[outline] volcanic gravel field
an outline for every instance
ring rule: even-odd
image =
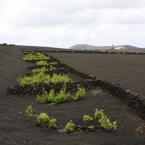
[[[31,72],[31,69],[27,68],[36,65],[31,62],[26,62],[22,60],[24,53],[20,49],[13,47],[0,47],[0,122],[0,145],[55,145],[121,145],[145,145],[145,120],[122,100],[99,86],[93,86],[89,88],[86,88],[86,95],[82,100],[67,102],[51,106],[47,104],[41,104],[37,102],[35,94],[11,94],[8,88],[13,88],[18,85],[17,78]],[[44,52],[48,55],[79,71],[110,82],[116,84],[125,90],[129,90],[144,98],[145,94],[145,54],[109,54],[97,53],[93,54],[89,53],[55,52]],[[101,128],[97,129],[93,132],[78,130],[71,133],[67,133],[63,130],[68,121],[73,120],[74,124],[83,125],[83,115],[89,115],[93,117],[96,108],[104,110],[105,114],[109,117],[112,122],[117,120],[117,130],[110,131],[108,132]],[[58,130],[51,130],[45,127],[40,126],[36,126],[35,121],[33,118],[27,116],[25,112],[28,105],[32,105],[35,113],[46,112],[50,116],[57,119]],[[69,71],[68,76],[74,81],[85,81],[85,79]]]
[[[145,54],[127,54],[117,53],[111,54],[93,53],[95,54],[87,53],[63,53],[59,52],[61,53],[48,53],[49,55],[54,57],[71,66],[77,68],[77,69],[97,77],[106,80],[113,82],[111,83],[119,84],[124,88],[143,95],[145,96]]]

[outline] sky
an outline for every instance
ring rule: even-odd
[[[14,44],[19,45],[44,46],[50,47],[67,48],[77,44],[87,44],[96,46],[127,45],[131,45],[139,47],[145,48],[145,0],[75,0],[12,0],[0,0],[0,43]]]

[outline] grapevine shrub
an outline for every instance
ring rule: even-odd
[[[40,52],[36,53],[29,53],[23,57],[23,60],[26,60],[24,61],[29,60],[49,60],[51,58],[47,56],[42,53],[38,53]]]
[[[50,119],[48,115],[46,113],[42,112],[40,114],[36,116],[36,121],[41,124],[44,125],[48,124],[49,123],[49,119]]]
[[[27,106],[26,113],[29,117],[33,116],[32,112],[33,114],[33,109],[31,105],[28,107]]]
[[[93,121],[93,118],[88,115],[84,115],[83,117],[83,121],[86,123],[89,123]]]
[[[37,60],[36,65],[40,66],[43,65],[48,65],[47,61],[38,61]]]
[[[80,87],[79,85],[76,93],[75,96],[73,96],[69,93],[70,92],[66,93],[66,84],[64,84],[64,85],[60,91],[59,93],[55,94],[54,90],[52,90],[54,89],[50,90],[49,94],[44,88],[43,91],[43,92],[41,96],[39,95],[37,95],[37,98],[38,102],[43,103],[48,103],[57,104],[68,101],[75,100],[79,99],[85,96],[85,89]],[[83,89],[83,94],[82,92]],[[82,97],[77,97],[80,96]]]
[[[95,119],[100,119],[98,120],[101,125],[100,126],[108,131],[112,130],[116,130],[117,126],[116,121],[115,121],[111,123],[109,118],[106,116],[105,115],[103,110],[100,110],[100,111],[97,109],[96,108],[95,115]]]
[[[72,121],[71,119],[70,122],[67,123],[64,130],[66,131],[64,132],[70,133],[74,131],[75,125]]]
[[[40,67],[42,68],[33,69],[32,72],[34,74],[41,73],[42,72],[44,73],[49,70],[45,67]]]
[[[30,85],[42,83],[53,83],[64,82],[68,82],[72,80],[66,75],[57,74],[59,75],[55,74],[54,73],[52,77],[50,77],[50,75],[43,73],[45,72],[41,72],[37,74],[33,74],[32,76],[26,76],[17,78],[17,81],[21,86]]]
[[[78,88],[76,93],[74,97],[73,95],[73,100],[77,100],[80,99],[85,96],[85,89],[80,87],[78,84]]]
[[[56,129],[57,127],[56,123],[56,119],[54,118],[50,118],[47,114],[47,113],[42,112],[38,115],[39,114],[34,115],[32,114],[33,110],[32,106],[30,105],[28,108],[27,106],[26,113],[29,117],[35,117],[36,118],[36,122],[42,125],[44,125],[51,129]]]
[[[105,117],[100,119],[99,118],[99,123],[101,123],[101,127],[107,130],[108,131],[112,130],[116,130],[117,126],[116,128],[116,121],[112,123],[111,123],[109,118]]]

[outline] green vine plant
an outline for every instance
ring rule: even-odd
[[[101,119],[103,116],[103,118],[106,117],[104,113],[104,110],[100,110],[96,109],[95,114],[95,119],[98,119],[96,118]]]
[[[44,88],[43,91],[42,95],[37,95],[37,99],[39,103],[48,103],[52,105],[57,104],[64,103],[62,102],[67,102],[72,100],[76,101],[74,100],[82,99],[85,95],[85,89],[80,87],[81,86],[78,86],[77,91],[75,95],[76,96],[72,96],[69,92],[67,94],[66,91],[66,85],[65,83],[59,93],[56,93],[56,95],[53,89],[49,91],[51,92],[48,93]],[[83,89],[83,94],[82,92]]]
[[[88,115],[84,115],[83,117],[83,121],[84,121],[86,125],[85,126],[75,125],[71,119],[70,123],[69,121],[65,127],[65,132],[70,133],[77,129],[81,130],[79,129],[81,129],[85,131],[85,132],[96,131],[94,130],[99,129],[99,127],[95,126],[94,123],[96,122],[93,122],[97,119],[99,119],[98,122],[100,123],[100,127],[106,130],[107,131],[116,130],[117,128],[117,126],[116,121],[111,123],[109,118],[107,118],[107,115],[106,117],[103,110],[98,110],[97,108],[95,112],[95,116],[94,118]]]
[[[57,70],[55,69],[57,68],[52,65],[51,64],[49,69],[50,71]]]
[[[84,115],[83,118],[83,120],[86,124],[86,129],[89,131],[94,131],[97,127],[94,126],[93,123],[94,120],[93,117],[88,116],[90,115]]]
[[[67,123],[64,129],[66,131],[64,132],[70,133],[74,131],[75,127],[75,125],[71,119],[70,122]]]
[[[55,65],[59,63],[57,62],[53,61],[55,62],[51,62],[48,64],[53,65]]]
[[[48,62],[46,61],[44,61],[40,60],[42,61],[38,61],[37,60],[36,65],[40,66],[43,65],[48,65]]]
[[[75,95],[74,97],[73,95],[73,100],[77,100],[81,99],[85,96],[85,92],[86,93],[84,88],[83,88],[78,85],[77,91]]]
[[[43,66],[44,67],[33,69],[32,72],[33,75],[40,73],[44,73],[48,71],[48,70],[53,71],[51,70],[56,70],[56,68],[51,65],[50,64],[50,68],[49,69]]]
[[[22,86],[37,84],[44,83],[54,83],[63,82],[65,83],[71,81],[71,79],[66,75],[57,74],[53,74],[53,75],[51,78],[50,75],[43,73],[45,72],[41,72],[37,74],[33,74],[32,76],[26,76],[17,78],[17,82]]]
[[[87,129],[87,132],[94,131],[95,129],[99,129],[99,127],[96,127],[93,123],[95,120],[99,118],[98,122],[101,123],[100,126],[107,131],[116,130],[117,128],[117,126],[116,121],[112,123],[111,124],[110,119],[105,116],[103,110],[100,110],[96,109],[95,114],[95,118],[88,116],[90,115],[85,115],[83,116],[83,120],[86,124],[86,126],[75,125],[72,120],[69,121],[64,128],[64,131],[67,133],[72,133],[73,131],[82,129],[83,130],[86,132]],[[56,124],[56,119],[54,118],[50,118],[47,113],[42,112],[39,114],[35,114],[34,116],[33,111],[33,109],[31,105],[29,106],[28,106],[26,110],[26,115],[27,113],[28,117],[34,117],[36,119],[36,123],[38,123],[40,125],[48,127],[50,129],[58,129],[57,125]],[[103,115],[101,116],[96,116],[96,114],[100,114],[99,113]]]
[[[47,56],[42,53],[38,52],[39,53],[29,53],[23,57],[23,60],[27,61],[28,60],[49,60],[51,58]]]
[[[86,122],[88,127],[86,127],[92,131],[96,129],[94,128],[98,128],[93,125],[93,120],[94,122],[97,118],[98,120],[98,121],[100,124],[101,128],[105,129],[107,131],[116,130],[117,128],[117,126],[116,121],[112,122],[110,122],[110,119],[105,115],[103,110],[100,110],[96,109],[95,112],[94,118],[89,116],[90,115],[84,115],[83,118],[83,122],[84,120],[85,124]]]
[[[87,127],[89,128],[87,129],[91,130],[95,130],[95,126],[93,125],[91,125]]]
[[[27,106],[26,113],[29,117],[32,117],[33,116],[32,112],[33,114],[33,109],[31,105],[28,107]]]
[[[42,72],[43,73],[44,73],[49,70],[45,67],[40,67],[42,68],[37,68],[32,70],[32,74],[37,74]]]
[[[93,120],[93,118],[88,115],[84,115],[83,117],[83,121],[86,123],[91,123]]]
[[[96,109],[95,114],[95,119],[100,119],[98,120],[101,125],[101,127],[108,131],[112,130],[116,130],[117,128],[117,121],[115,121],[111,123],[109,118],[106,116],[105,115],[103,110],[100,110]]]
[[[41,112],[38,116],[38,114],[33,115],[33,109],[31,105],[29,106],[28,106],[26,110],[26,114],[30,117],[34,117],[35,118],[37,123],[41,125],[47,126],[49,129],[57,129],[56,120],[55,118],[51,118],[46,114],[48,113]]]
[[[107,130],[108,131],[112,130],[116,130],[117,126],[116,125],[116,121],[111,123],[109,118],[105,117],[100,119],[99,118],[99,123],[101,123],[101,127]]]

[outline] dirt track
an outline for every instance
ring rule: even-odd
[[[127,105],[120,101],[120,99],[110,95],[99,88],[92,89],[87,91],[86,97],[82,100],[74,102],[64,103],[59,105],[51,106],[37,103],[36,96],[32,95],[19,96],[15,95],[11,95],[6,92],[7,87],[17,84],[16,80],[19,75],[23,75],[31,71],[27,67],[35,64],[25,62],[21,60],[23,54],[20,50],[7,48],[1,49],[0,47],[0,79],[1,77],[0,86],[0,144],[5,145],[18,145],[22,144],[33,145],[69,145],[67,144],[76,145],[129,145],[127,144],[136,145],[145,145],[145,134],[135,130],[144,125],[145,125],[144,120],[135,115],[131,109]],[[58,120],[58,124],[61,129],[63,129],[64,125],[71,119],[76,123],[82,124],[82,116],[86,114],[93,116],[95,108],[104,109],[108,117],[113,121],[117,120],[118,127],[116,131],[110,132],[106,132],[102,130],[98,130],[94,132],[87,133],[83,132],[76,132],[71,134],[67,134],[63,132],[55,131],[51,131],[45,128],[39,127],[35,127],[33,119],[26,116],[25,111],[30,104],[34,107],[35,113],[39,113],[43,111],[54,117]],[[128,89],[128,85],[134,92],[136,88],[134,88],[135,84],[131,80],[129,84],[123,83],[126,79],[116,74],[122,70],[123,75],[128,79],[127,71],[130,72],[135,69],[130,66],[129,69],[126,65],[126,71],[123,71],[123,67],[119,68],[115,65],[115,61],[112,60],[113,63],[111,68],[105,63],[112,57],[107,55],[102,58],[99,54],[96,58],[96,54],[85,56],[88,54],[63,54],[51,53],[51,55],[72,66],[76,67],[82,71],[84,71],[101,78],[107,79],[109,78],[108,74],[110,74],[110,81],[117,83],[119,83]],[[136,60],[136,70],[132,77],[133,78],[137,72],[141,72],[143,78],[144,73],[144,69],[142,65],[144,56],[137,56]],[[137,83],[138,88],[136,91],[144,92],[140,90],[143,88],[141,84],[139,87]],[[120,58],[120,62],[124,63],[125,59]],[[141,78],[138,76],[140,82],[143,82]],[[99,61],[99,56],[103,62]],[[116,55],[116,59],[120,57]],[[127,63],[131,63],[131,57],[129,62]],[[117,81],[121,78],[121,82]],[[107,71],[107,66],[110,70]],[[90,65],[83,65],[88,63]],[[103,71],[105,70],[108,72]]]

